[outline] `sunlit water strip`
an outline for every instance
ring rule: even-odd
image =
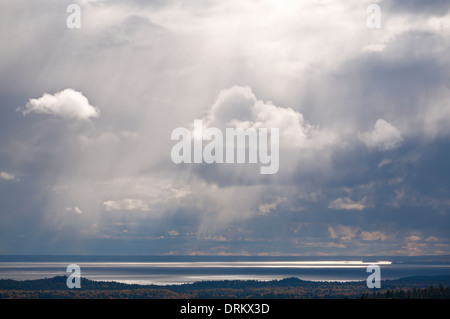
[[[54,277],[58,275],[67,275],[66,269],[68,264],[76,263],[81,267],[82,277],[100,281],[112,281],[137,284],[155,284],[160,285],[189,283],[207,280],[258,280],[262,281],[277,280],[289,277],[295,277],[303,280],[339,282],[366,280],[368,274],[366,270],[368,265],[375,264],[380,266],[385,279],[392,279],[414,275],[450,274],[450,264],[429,264],[425,266],[418,263],[399,264],[386,260],[362,261],[348,260],[332,261],[197,261],[113,262],[78,262],[74,261],[66,262],[0,262],[0,279],[11,279],[22,280]]]

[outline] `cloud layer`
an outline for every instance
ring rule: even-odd
[[[66,5],[52,0],[44,0],[36,7],[33,0],[5,0],[1,4],[0,40],[7,44],[0,55],[0,253],[15,254],[150,254],[377,255],[450,254],[449,180],[450,140],[450,13],[447,1],[377,1],[381,9],[381,29],[367,28],[369,0],[241,1],[144,1],[102,0],[80,1],[82,26],[78,30],[66,28]],[[280,128],[280,164],[278,174],[262,176],[258,164],[198,164],[178,165],[171,162],[172,132],[177,127],[191,128],[195,120],[202,120],[204,127],[231,128]]]

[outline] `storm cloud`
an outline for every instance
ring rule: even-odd
[[[0,40],[5,44],[0,59],[0,170],[0,253],[55,254],[160,254],[385,255],[449,254],[449,195],[450,113],[450,17],[448,1],[380,1],[381,29],[366,26],[368,1],[213,1],[127,1],[115,0],[75,1],[81,8],[81,29],[69,29],[66,25],[66,1],[6,1],[0,3]],[[259,166],[247,164],[176,164],[171,161],[172,131],[179,127],[191,128],[195,120],[202,120],[206,128],[280,128],[280,166],[277,175],[259,175]]]

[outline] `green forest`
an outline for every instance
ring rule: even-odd
[[[295,278],[290,278],[265,282],[259,281],[241,281],[237,280],[223,281],[203,281],[190,284],[161,286],[153,285],[131,285],[122,283],[94,281],[81,277],[81,289],[69,289],[66,285],[67,276],[58,276],[51,278],[21,281],[11,280],[0,280],[0,299],[7,299],[216,299],[221,298],[234,299],[340,299],[450,299],[450,276],[430,277],[411,277],[394,280],[388,280],[382,281],[381,289],[368,289],[365,282],[321,282],[305,281]]]

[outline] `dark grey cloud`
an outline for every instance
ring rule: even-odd
[[[389,11],[395,13],[408,13],[408,14],[432,16],[432,15],[439,16],[445,16],[449,12],[450,8],[450,2],[447,0],[430,0],[426,1],[416,0],[401,0],[403,1],[395,0],[384,0],[381,4],[382,6],[386,5]]]

